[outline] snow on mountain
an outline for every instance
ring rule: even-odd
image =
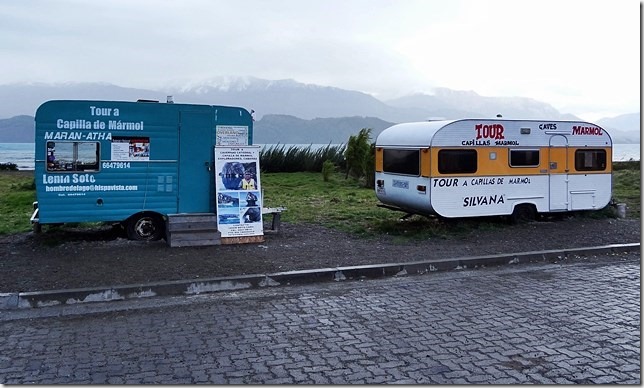
[[[416,94],[392,100],[385,101],[387,104],[401,108],[419,109],[433,115],[442,111],[447,114],[437,116],[449,118],[478,117],[495,117],[500,113],[504,118],[580,120],[576,116],[569,114],[562,114],[550,105],[530,98],[520,97],[489,97],[481,96],[473,91],[460,91],[443,88],[435,88],[432,94]]]
[[[418,121],[439,117],[447,119],[494,117],[500,113],[505,118],[538,119],[579,119],[572,115],[559,112],[549,104],[525,97],[490,97],[482,96],[473,91],[457,91],[439,87],[430,94],[415,94],[384,102],[366,93],[334,87],[302,83],[291,79],[269,80],[252,77],[220,76],[198,81],[173,80],[159,90],[128,88],[105,83],[23,84],[0,85],[0,118],[9,118],[21,115],[34,115],[37,107],[46,101],[56,99],[135,101],[139,99],[166,101],[167,96],[172,95],[174,102],[179,103],[238,106],[254,111],[258,125],[264,115],[276,115],[263,123],[267,131],[284,124],[286,132],[293,133],[297,128],[285,127],[297,123],[303,127],[321,129],[324,125],[316,119],[335,118],[353,118],[349,121],[343,121],[342,125],[356,125],[356,134],[363,126],[383,124],[367,120],[376,118],[387,123]],[[613,139],[639,142],[639,113],[607,120],[605,124],[597,122],[616,135]],[[287,119],[286,115],[301,120]]]
[[[33,114],[40,104],[51,99],[91,99],[120,100],[155,99],[163,102],[171,94],[176,102],[194,103],[216,105],[233,105],[255,110],[259,118],[265,114],[279,114],[290,115],[304,119],[313,119],[319,117],[341,117],[354,116],[377,117],[390,122],[425,120],[429,117],[459,118],[468,117],[493,117],[500,113],[505,117],[524,118],[575,119],[572,115],[561,114],[549,105],[529,98],[511,97],[483,97],[472,91],[457,91],[437,87],[433,95],[419,94],[384,102],[366,93],[334,87],[301,83],[291,79],[277,80],[266,80],[253,77],[219,76],[196,82],[174,81],[158,90],[128,88],[102,83],[28,84],[0,85],[0,99],[5,102],[0,108],[0,117],[10,117],[22,114]]]

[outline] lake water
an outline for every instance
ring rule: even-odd
[[[34,170],[34,143],[0,143],[0,163],[15,163],[19,170]],[[613,144],[613,161],[617,161],[640,160],[640,144]],[[329,144],[285,144],[285,150],[291,146],[304,147],[310,147],[315,149],[327,146]],[[270,147],[275,145],[260,145]]]
[[[0,163],[12,163],[16,164],[19,170],[34,170],[34,157],[35,143],[0,143]]]

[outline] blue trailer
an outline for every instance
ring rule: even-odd
[[[215,145],[252,145],[253,121],[251,114],[245,108],[141,101],[136,102],[108,101],[58,100],[46,102],[39,107],[35,116],[35,176],[37,200],[31,221],[35,227],[46,224],[85,222],[117,222],[123,224],[130,239],[141,240],[156,240],[165,236],[168,214],[216,213],[215,173],[213,166]]]

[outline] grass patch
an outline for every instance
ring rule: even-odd
[[[3,235],[18,232],[27,231],[31,229],[30,218],[33,212],[33,208],[32,204],[35,199],[35,184],[33,172],[19,171],[15,171],[9,170],[0,172],[0,235]]]
[[[613,198],[618,203],[625,203],[627,206],[627,218],[640,218],[641,214],[641,173],[638,162],[637,166],[637,170],[633,169],[622,169],[613,172]]]
[[[282,214],[282,220],[290,222],[306,222],[319,224],[366,237],[386,234],[398,237],[402,240],[436,238],[441,238],[466,232],[478,228],[490,228],[501,227],[502,222],[485,220],[464,220],[452,221],[415,215],[403,220],[404,213],[378,207],[378,202],[373,189],[367,188],[358,180],[345,178],[343,174],[335,173],[328,182],[324,182],[322,173],[277,173],[263,175],[262,182],[264,192],[264,205],[268,207],[286,206],[288,210]]]
[[[270,207],[285,206],[288,210],[281,215],[284,221],[295,223],[302,222],[315,223],[366,237],[387,234],[403,241],[432,238],[443,238],[466,233],[475,229],[503,228],[506,224],[497,218],[460,219],[451,221],[425,217],[416,215],[400,221],[405,214],[378,207],[378,202],[373,189],[365,188],[363,182],[350,178],[345,180],[345,174],[336,171],[328,175],[329,180],[325,182],[322,172],[262,173],[261,178],[265,197],[263,206]],[[36,199],[33,171],[0,171],[0,235],[29,231],[31,227],[29,219],[32,213],[32,202]],[[627,204],[627,218],[640,218],[641,196],[641,178],[639,163],[629,163],[625,168],[616,169],[613,174],[613,196],[616,202]],[[612,217],[613,213],[610,207],[598,212],[585,212],[590,217]]]

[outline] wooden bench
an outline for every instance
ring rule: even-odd
[[[281,222],[281,212],[288,210],[284,207],[276,207],[274,208],[262,208],[262,217],[264,218],[265,215],[272,215],[271,226],[270,230],[277,232],[279,232],[279,230]]]

